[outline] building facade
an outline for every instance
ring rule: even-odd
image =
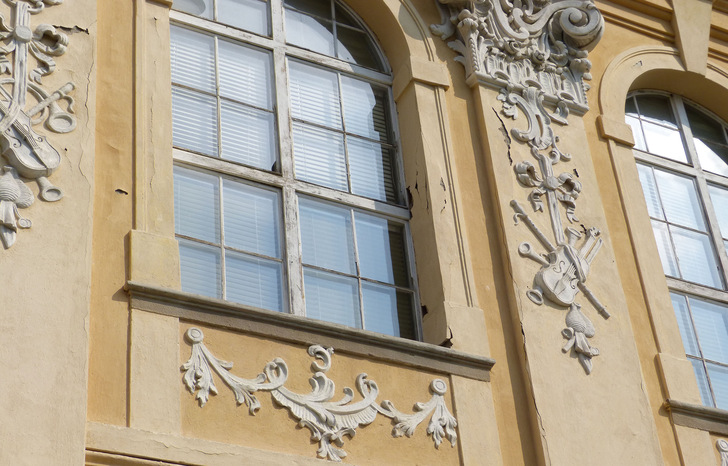
[[[0,464],[136,465],[321,464],[327,461],[364,465],[728,465],[728,2],[705,0],[6,0],[0,7],[0,148],[0,211],[3,383]]]

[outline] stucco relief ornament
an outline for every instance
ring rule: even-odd
[[[499,89],[503,115],[515,120],[523,114],[529,126],[524,130],[515,128],[505,134],[517,141],[528,146],[536,164],[524,160],[513,167],[520,185],[531,189],[528,199],[534,212],[543,212],[547,206],[553,232],[553,241],[540,230],[516,199],[510,203],[515,212],[514,221],[525,223],[546,251],[539,254],[529,242],[520,243],[518,253],[541,264],[532,287],[526,294],[531,301],[541,306],[545,300],[566,309],[566,328],[561,332],[567,342],[562,351],[575,353],[587,374],[592,372],[592,358],[600,352],[588,343],[597,331],[575,299],[580,291],[605,319],[611,315],[586,285],[591,265],[603,243],[598,229],[582,227],[584,232],[562,225],[561,208],[570,223],[577,222],[576,203],[583,186],[571,173],[554,174],[554,165],[571,160],[571,155],[561,151],[552,123],[567,125],[570,112],[581,114],[588,110],[586,92],[590,87],[583,81],[591,79],[588,51],[595,47],[603,33],[604,21],[592,0],[437,0],[445,19],[442,24],[432,26],[433,33],[445,39],[456,37],[447,44],[461,55],[455,59],[464,65],[469,85],[480,83]]]
[[[63,196],[61,189],[51,184],[48,178],[60,164],[61,154],[35,128],[44,122],[46,129],[58,133],[66,133],[75,129],[76,120],[73,114],[73,99],[68,95],[75,87],[70,81],[56,90],[48,91],[43,87],[42,78],[54,72],[56,66],[53,58],[65,54],[69,37],[49,24],[40,24],[33,30],[30,25],[31,16],[41,13],[46,7],[61,4],[64,0],[2,0],[12,8],[12,25],[0,13],[0,149],[3,169],[0,179],[0,240],[6,249],[11,247],[16,239],[18,228],[30,228],[31,221],[21,217],[17,209],[29,208],[34,199],[31,191],[24,183],[23,178],[36,181],[39,186],[39,197],[46,202],[59,201]],[[65,110],[58,104],[65,101]]]
[[[444,401],[447,385],[441,379],[434,379],[429,386],[433,396],[428,403],[416,403],[412,414],[399,412],[388,399],[379,404],[375,401],[380,393],[376,382],[367,379],[367,374],[361,372],[355,381],[361,399],[354,402],[355,392],[349,387],[343,389],[344,396],[339,401],[332,401],[335,396],[335,383],[325,375],[331,369],[333,349],[315,345],[309,347],[308,354],[314,358],[311,367],[314,374],[309,380],[312,390],[307,394],[299,394],[291,391],[285,387],[288,377],[288,367],[284,360],[277,358],[266,364],[262,372],[253,379],[244,379],[231,374],[232,363],[217,359],[203,343],[204,334],[197,328],[189,328],[184,336],[192,346],[192,356],[180,369],[185,372],[183,381],[189,391],[193,393],[201,406],[206,404],[210,396],[218,393],[213,377],[214,371],[233,392],[238,405],[245,404],[252,416],[262,407],[254,393],[260,391],[270,392],[275,403],[287,409],[299,422],[299,426],[310,429],[312,439],[319,442],[318,457],[339,461],[348,454],[343,450],[344,437],[353,437],[359,427],[371,424],[379,413],[391,419],[395,424],[392,433],[393,437],[412,436],[420,423],[430,416],[426,432],[431,436],[437,448],[446,437],[453,447],[457,440],[456,427],[458,422],[450,413]]]
[[[721,466],[728,466],[728,441],[722,439],[716,440],[716,446],[720,452],[721,456]]]

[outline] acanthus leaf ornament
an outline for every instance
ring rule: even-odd
[[[76,120],[73,114],[73,99],[68,95],[75,87],[71,81],[57,89],[49,92],[42,86],[42,78],[54,72],[56,66],[54,58],[65,54],[69,41],[67,35],[48,24],[42,24],[31,30],[30,17],[42,12],[46,7],[61,4],[63,0],[3,0],[14,9],[12,25],[0,14],[0,101],[0,144],[5,174],[12,173],[18,183],[24,184],[21,178],[34,180],[38,183],[40,199],[49,202],[59,201],[63,196],[62,189],[52,185],[48,178],[60,165],[62,155],[34,127],[44,123],[47,129],[57,133],[66,133],[75,129]],[[17,225],[13,225],[9,215],[4,213],[1,225],[3,246],[7,249],[15,243],[17,227],[30,228],[30,221],[17,217]],[[11,194],[0,194],[4,212],[9,209],[8,202],[14,202],[15,209],[28,207],[32,202],[7,199]],[[37,66],[31,69],[30,57],[36,60]],[[66,101],[66,111],[58,104]],[[6,178],[4,186],[10,186]]]
[[[231,374],[232,364],[216,358],[203,343],[203,332],[197,328],[189,328],[185,334],[187,340],[192,346],[191,358],[181,366],[184,384],[203,407],[208,402],[210,396],[218,393],[213,377],[214,371],[234,393],[238,404],[248,406],[250,415],[254,415],[262,407],[254,394],[257,390],[270,392],[275,403],[285,408],[299,421],[299,425],[310,430],[312,439],[319,443],[318,456],[334,461],[339,461],[348,454],[343,450],[344,437],[353,437],[359,427],[371,424],[379,413],[392,419],[396,424],[392,432],[394,437],[412,436],[417,426],[430,415],[430,420],[426,432],[431,435],[437,448],[446,437],[453,447],[457,443],[456,421],[446,406],[444,396],[447,391],[447,384],[441,379],[432,380],[430,387],[433,396],[428,403],[415,403],[415,414],[406,414],[396,410],[390,401],[384,400],[379,406],[376,401],[380,392],[377,384],[364,373],[357,375],[356,386],[361,399],[353,402],[355,395],[351,388],[343,388],[344,396],[337,401],[332,401],[335,396],[335,383],[325,374],[331,369],[333,349],[315,345],[309,346],[308,354],[315,358],[311,366],[314,374],[309,380],[312,390],[307,394],[298,394],[284,387],[288,377],[288,368],[284,360],[277,358],[266,364],[264,371],[254,379],[244,379]]]

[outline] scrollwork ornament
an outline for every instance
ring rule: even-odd
[[[358,428],[372,423],[378,414],[391,418],[395,424],[393,437],[412,436],[417,426],[429,416],[430,420],[426,431],[438,448],[445,437],[454,446],[457,441],[456,420],[450,413],[443,398],[448,388],[442,379],[434,379],[429,387],[433,395],[429,402],[415,404],[415,413],[408,414],[397,411],[388,399],[378,405],[376,401],[379,394],[379,386],[364,373],[357,375],[356,386],[361,399],[354,402],[355,392],[347,387],[343,389],[343,397],[337,401],[332,401],[335,396],[335,383],[325,374],[331,369],[333,349],[317,345],[310,346],[307,353],[314,358],[311,368],[314,373],[309,380],[312,389],[310,393],[300,395],[284,387],[288,377],[288,367],[283,359],[277,358],[266,364],[264,371],[254,379],[244,379],[231,374],[232,363],[217,359],[203,343],[204,335],[199,328],[189,328],[184,336],[192,348],[191,358],[180,367],[184,372],[183,383],[203,407],[209,400],[210,396],[219,393],[214,382],[213,371],[234,393],[238,405],[246,404],[252,416],[262,407],[253,393],[260,391],[269,391],[275,403],[285,408],[298,420],[299,426],[309,429],[312,439],[319,443],[318,456],[334,461],[341,461],[347,454],[343,449],[345,437],[353,438]]]
[[[728,441],[724,439],[720,439],[716,441],[716,446],[719,451],[721,455],[721,466],[728,466]]]
[[[2,0],[13,9],[13,23],[8,22],[0,13],[0,125],[0,150],[5,168],[4,173],[10,173],[7,167],[11,167],[14,178],[22,183],[22,179],[36,180],[39,187],[39,197],[46,202],[59,201],[63,196],[62,190],[52,184],[47,178],[60,166],[60,154],[35,127],[45,122],[45,128],[57,133],[67,133],[75,129],[76,121],[71,94],[75,86],[71,81],[54,90],[48,91],[43,87],[43,78],[53,73],[56,68],[55,57],[60,57],[66,52],[69,42],[67,35],[48,24],[41,24],[32,30],[30,16],[39,14],[47,7],[61,4],[64,0]],[[3,246],[7,249],[15,243],[18,222],[15,226],[10,215],[3,215],[0,225]],[[31,203],[14,201],[15,209],[28,207]],[[4,211],[8,211],[8,193],[2,200],[5,204]],[[31,66],[31,57],[38,66]],[[6,178],[4,184],[6,188],[9,184]]]

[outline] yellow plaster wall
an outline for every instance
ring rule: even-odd
[[[127,417],[127,381],[129,305],[128,296],[123,290],[127,277],[127,235],[132,226],[133,181],[132,177],[133,105],[133,20],[134,1],[99,1],[98,6],[98,27],[105,33],[99,35],[98,74],[98,115],[96,127],[97,149],[95,171],[96,184],[95,197],[91,299],[89,369],[88,410],[89,420],[125,426]]]

